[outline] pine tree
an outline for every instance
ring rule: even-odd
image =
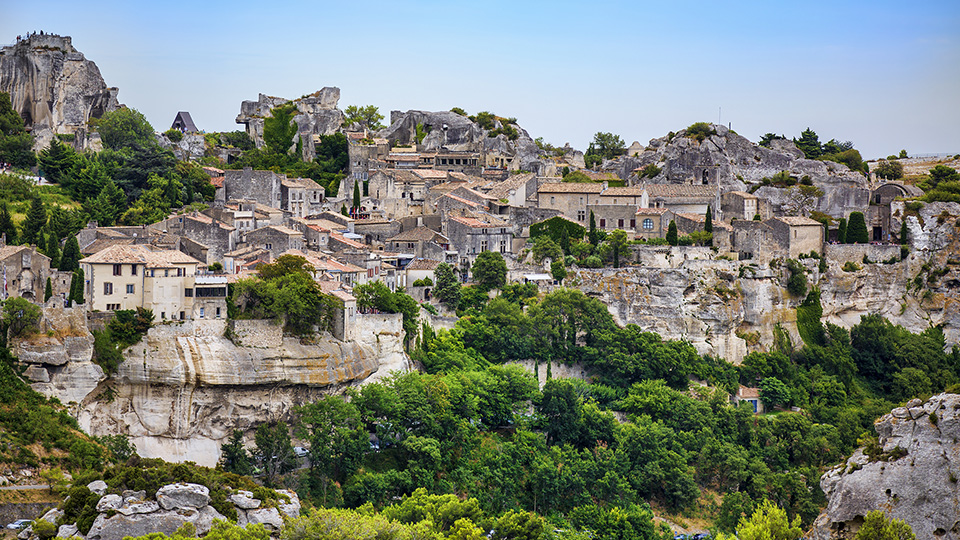
[[[711,209],[708,205],[706,212],[704,230],[706,232],[713,232],[712,215]]]
[[[354,180],[353,199],[353,208],[357,210],[360,206],[361,199],[359,181]]]
[[[838,229],[838,243],[843,244],[847,243],[846,239],[847,235],[847,229],[848,227],[846,218],[841,218],[839,222]]]
[[[52,284],[51,279],[49,276],[46,280],[44,295],[44,302],[47,302],[52,296]]]
[[[77,305],[82,305],[84,302],[84,273],[82,269],[76,269],[73,274],[70,287],[70,293],[68,299],[68,306]]]
[[[9,245],[13,245],[17,244],[18,238],[18,234],[17,229],[11,217],[5,200],[0,208],[0,235],[6,235],[6,243]]]
[[[40,199],[36,196],[32,201],[25,220],[23,224],[21,242],[26,245],[36,245],[42,242],[43,240],[41,231],[46,224],[47,219],[46,212]]]
[[[599,237],[596,231],[596,225],[594,213],[591,209],[589,221],[589,232],[588,234],[589,242],[596,247],[597,246]]]
[[[678,233],[676,224],[674,220],[671,220],[669,224],[668,229],[666,236],[666,239],[669,245],[676,246],[678,245]]]
[[[901,222],[900,235],[899,241],[901,245],[908,245],[908,227],[905,219]]]
[[[58,268],[62,271],[76,271],[79,267],[79,261],[81,257],[79,245],[76,236],[70,236],[67,240],[60,259]]]
[[[822,148],[816,133],[808,127],[807,129],[802,132],[799,140],[794,139],[794,142],[799,149],[804,152],[806,158],[811,159],[816,159],[822,155]]]
[[[869,238],[864,215],[862,212],[852,212],[849,217],[846,234],[847,243],[858,243],[865,244],[869,243]]]
[[[47,237],[45,249],[45,254],[51,259],[50,264],[51,268],[59,268],[61,255],[60,250],[60,243],[55,233],[51,232]]]

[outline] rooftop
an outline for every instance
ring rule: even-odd
[[[447,243],[450,241],[441,234],[425,226],[418,226],[416,228],[401,232],[400,234],[388,239],[389,241],[400,242],[433,241],[438,238],[441,243]]]
[[[432,271],[436,269],[442,261],[427,259],[420,259],[416,259],[410,262],[406,267],[407,270],[421,270]]]
[[[604,184],[600,183],[573,183],[556,182],[541,184],[538,190],[541,193],[575,193],[598,194],[604,190]]]
[[[201,264],[198,260],[184,253],[174,250],[155,250],[145,245],[113,245],[83,259],[82,262],[88,264],[144,264],[148,268],[161,268],[176,264]]]

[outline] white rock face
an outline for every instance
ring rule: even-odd
[[[258,508],[262,502],[258,499],[253,498],[253,494],[251,492],[242,490],[238,493],[230,496],[229,499],[237,508],[246,510]]]
[[[87,487],[90,491],[99,496],[104,496],[108,488],[107,484],[101,480],[97,480],[88,484]]]
[[[178,483],[164,486],[157,491],[156,498],[160,505],[166,510],[170,510],[186,508],[191,508],[198,509],[208,505],[210,501],[209,490],[206,486],[189,483]]]
[[[845,463],[822,475],[821,486],[829,501],[827,507],[814,524],[814,539],[831,540],[837,538],[852,538],[865,515],[872,510],[884,510],[889,517],[904,520],[910,525],[917,538],[937,538],[943,540],[955,540],[959,538],[960,509],[956,502],[960,496],[957,480],[960,465],[960,394],[940,394],[923,403],[914,399],[904,407],[896,408],[876,422],[880,445],[889,460],[870,460],[860,449]],[[896,459],[895,448],[904,455]]]
[[[298,496],[293,490],[278,490],[278,493],[287,495],[290,499],[290,503],[284,503],[282,499],[280,501],[278,505],[278,509],[283,516],[293,518],[299,517],[301,509],[300,501]]]
[[[96,507],[97,512],[102,513],[111,510],[118,510],[123,504],[123,499],[120,495],[112,494],[102,495]]]
[[[283,520],[277,508],[266,508],[262,509],[250,510],[246,512],[246,522],[249,524],[263,524],[268,526],[274,530],[279,530],[283,525]]]

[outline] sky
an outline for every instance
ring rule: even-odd
[[[74,46],[97,64],[108,86],[119,87],[119,101],[142,112],[159,132],[168,129],[178,111],[189,111],[200,130],[233,131],[242,100],[256,100],[259,93],[295,99],[329,85],[341,88],[340,107],[375,104],[389,121],[391,110],[447,110],[454,107],[512,117],[535,138],[585,149],[596,132],[612,132],[629,143],[660,137],[699,121],[723,123],[753,142],[769,131],[795,138],[809,126],[822,140],[852,141],[867,160],[894,154],[960,153],[960,4],[957,0],[919,1],[695,1],[691,0],[542,2],[530,0],[297,2],[195,1],[188,2],[0,0],[0,43],[12,43],[25,32],[40,31],[72,36]]]

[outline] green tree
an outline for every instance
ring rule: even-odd
[[[906,218],[905,220],[905,216],[901,223],[900,231],[899,236],[900,244],[906,246],[909,242],[909,233]]]
[[[58,183],[63,183],[70,180],[78,172],[77,167],[82,160],[80,158],[71,146],[63,144],[57,138],[53,138],[49,147],[43,150],[39,154],[39,165],[45,176],[48,180]]]
[[[737,530],[738,538],[742,540],[798,540],[803,534],[800,524],[800,517],[796,516],[793,521],[789,520],[786,511],[765,499],[757,508],[751,517],[742,519]]]
[[[609,245],[612,252],[614,268],[620,268],[620,258],[629,256],[628,239],[626,232],[618,228],[608,235],[606,242],[607,245]]]
[[[595,247],[597,247],[600,241],[600,237],[598,231],[596,227],[596,223],[595,216],[593,210],[591,210],[590,213],[588,235],[589,243]]]
[[[713,232],[712,213],[710,206],[708,206],[706,211],[705,220],[704,231],[711,233]]]
[[[563,182],[570,183],[594,183],[594,180],[581,171],[573,171],[563,176]]]
[[[36,157],[32,150],[34,140],[31,134],[26,132],[23,120],[19,114],[14,110],[8,93],[0,93],[0,162],[10,163],[16,167],[24,168],[33,166],[36,162]]]
[[[847,243],[847,232],[848,224],[846,218],[840,218],[838,228],[838,243],[843,244]]]
[[[68,298],[69,305],[82,305],[84,302],[84,292],[85,286],[83,269],[78,268],[73,271],[70,288],[70,294]]]
[[[764,404],[768,409],[772,409],[778,405],[790,402],[790,389],[781,381],[775,377],[767,377],[762,380],[759,385],[760,393],[760,397]]]
[[[603,132],[599,132],[594,135],[593,140],[588,147],[586,154],[598,156],[603,159],[612,159],[623,154],[626,148],[624,143],[620,136],[611,133]]]
[[[4,235],[8,245],[16,245],[18,242],[18,232],[16,227],[12,220],[11,216],[8,209],[7,202],[4,200],[0,206],[0,235]]]
[[[283,421],[271,424],[265,423],[258,426],[255,436],[256,449],[255,454],[258,462],[263,469],[265,477],[265,482],[269,485],[275,485],[280,476],[292,470],[296,466],[296,462],[287,425]]]
[[[359,209],[361,204],[361,198],[359,186],[359,182],[355,180],[354,182],[353,197],[353,209]]]
[[[7,329],[9,337],[17,337],[38,331],[38,325],[42,315],[42,312],[40,307],[20,297],[14,297],[3,301],[2,322]]]
[[[126,194],[109,178],[95,199],[88,199],[88,204],[85,204],[85,208],[90,215],[92,219],[96,220],[100,226],[113,226],[126,207]]]
[[[154,130],[143,114],[135,109],[124,107],[116,110],[104,113],[100,119],[96,121],[96,129],[100,136],[104,147],[113,150],[127,149],[137,146],[155,146]]]
[[[808,284],[805,267],[798,261],[793,259],[787,259],[787,267],[790,273],[787,283],[787,289],[794,297],[805,297],[807,293],[807,288]]]
[[[44,253],[46,255],[51,259],[50,264],[51,268],[58,268],[60,264],[60,259],[61,257],[59,241],[55,233],[51,232],[47,237]],[[43,238],[44,234],[42,232],[39,238]]]
[[[758,144],[761,146],[769,148],[770,144],[773,140],[782,139],[786,140],[786,137],[782,135],[778,135],[773,133],[767,133],[762,135],[760,140]]]
[[[874,170],[877,177],[888,180],[896,180],[902,178],[904,173],[904,169],[902,164],[896,161],[885,160],[881,160]]]
[[[312,490],[320,496],[321,505],[327,505],[334,501],[329,498],[328,491],[333,482],[341,484],[358,469],[368,445],[368,434],[362,423],[357,407],[338,396],[327,396],[318,401],[299,408],[300,420],[297,430],[300,437],[310,441],[310,470],[309,477]]]
[[[345,116],[344,125],[349,126],[356,124],[373,131],[379,130],[385,127],[379,122],[385,118],[380,112],[378,108],[372,105],[362,106],[351,105],[344,110]]]
[[[960,173],[956,170],[950,167],[943,165],[938,165],[930,169],[927,183],[931,188],[935,188],[944,182],[956,182],[960,181]]]
[[[803,152],[806,158],[811,159],[818,159],[822,154],[822,149],[817,134],[808,127],[807,129],[802,132],[799,140],[794,139],[794,142],[799,149]]]
[[[264,120],[263,134],[264,144],[267,150],[275,154],[284,155],[288,153],[298,132],[298,125],[292,120],[298,111],[294,103],[286,103],[271,110],[271,116]]]
[[[702,143],[708,136],[716,135],[716,131],[709,123],[703,122],[697,122],[686,128],[686,137],[694,139]]]
[[[52,296],[52,283],[50,277],[48,277],[45,284],[44,299],[45,304]]]
[[[858,530],[854,540],[916,540],[916,537],[908,523],[901,520],[891,518],[887,518],[883,511],[879,510],[874,510],[865,515],[864,522]]]
[[[225,471],[246,476],[251,475],[253,471],[253,467],[250,457],[244,447],[243,442],[243,433],[240,429],[235,429],[226,443],[221,444],[221,457],[220,464]]]
[[[678,232],[676,224],[674,220],[671,220],[668,226],[668,230],[666,235],[666,239],[669,245],[673,246],[677,246],[679,241],[678,236]]]
[[[534,238],[534,245],[532,249],[533,258],[538,262],[542,262],[544,258],[549,257],[552,261],[563,260],[563,252],[560,246],[553,241],[550,236],[544,235]]]
[[[70,236],[67,240],[61,256],[59,270],[64,271],[74,271],[79,269],[79,261],[81,257],[79,245],[76,236]]]
[[[567,270],[562,261],[556,260],[551,263],[551,274],[554,279],[562,284],[562,281],[566,278],[567,274]]]
[[[455,274],[453,267],[446,263],[442,263],[437,266],[434,272],[436,284],[433,290],[433,296],[444,305],[451,309],[455,309],[459,302],[460,298],[461,285]]]
[[[855,244],[858,243],[865,244],[869,243],[869,238],[864,215],[862,212],[852,212],[849,217],[846,234],[846,242]]]
[[[24,245],[42,245],[46,243],[42,236],[42,229],[46,225],[47,217],[43,203],[39,197],[34,197],[32,201],[22,228],[21,240]]]
[[[506,282],[506,278],[507,270],[505,261],[499,252],[490,251],[486,251],[479,254],[473,264],[471,270],[474,280],[479,288],[486,291],[497,289],[502,289]]]

